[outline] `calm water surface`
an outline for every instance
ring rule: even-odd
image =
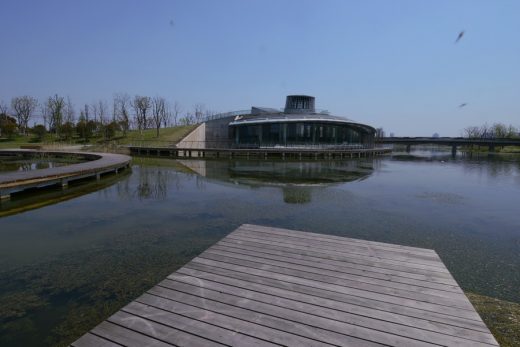
[[[69,159],[65,160],[51,159],[29,160],[5,160],[0,159],[0,173],[4,172],[19,171],[30,171],[34,170],[50,168],[64,166],[81,162],[80,160]]]
[[[135,158],[131,175],[110,178],[110,185],[77,188],[72,197],[60,192],[55,204],[0,218],[0,345],[50,345],[70,342],[113,312],[243,223],[269,225],[435,249],[464,290],[520,302],[520,156],[451,157],[443,153],[412,152],[376,159],[324,162],[218,161],[181,161]],[[3,205],[0,212],[19,211],[27,196]]]

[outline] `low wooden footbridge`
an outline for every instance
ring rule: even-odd
[[[359,346],[498,346],[496,341],[435,251],[426,249],[320,234],[245,224],[236,230],[74,342],[72,346]]]
[[[0,150],[0,157],[9,158],[29,159],[32,158],[56,158],[71,157],[85,161],[80,163],[38,170],[0,173],[0,200],[9,199],[11,194],[28,189],[59,185],[65,187],[72,181],[93,177],[100,179],[101,175],[112,172],[117,173],[121,170],[128,168],[132,158],[126,155],[106,153],[71,152],[39,150],[14,149],[12,150]]]

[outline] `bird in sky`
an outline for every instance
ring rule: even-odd
[[[461,108],[466,106],[467,104],[468,103],[463,103],[461,104],[457,107]]]
[[[465,33],[464,29],[463,31],[461,31],[458,35],[457,40],[456,38],[455,44],[459,42],[461,40]]]

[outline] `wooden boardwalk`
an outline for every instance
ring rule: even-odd
[[[320,234],[251,225],[243,225],[236,230],[76,341],[72,346],[279,346],[498,346],[496,341],[440,259],[433,250],[367,241]]]
[[[99,179],[102,174],[119,171],[129,167],[131,161],[131,157],[126,155],[107,153],[70,152],[39,150],[8,149],[10,150],[0,150],[0,156],[14,158],[29,158],[37,156],[58,157],[76,157],[86,160],[85,162],[50,168],[28,171],[20,171],[0,173],[0,200],[9,198],[10,194],[32,188],[38,188],[55,185],[67,186],[69,182],[90,177],[96,177]]]
[[[341,149],[323,149],[290,147],[270,148],[202,148],[150,147],[128,146],[130,153],[134,155],[156,156],[186,159],[189,158],[260,158],[265,159],[272,158],[301,160],[310,158],[315,159],[340,159],[370,157],[378,156],[388,154],[392,152],[391,148]]]

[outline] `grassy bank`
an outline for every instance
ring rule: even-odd
[[[52,134],[46,134],[43,140],[32,134],[27,136],[23,135],[17,135],[10,139],[0,138],[0,149],[13,148],[19,148],[22,146],[40,146],[55,147],[73,145],[93,145],[94,148],[107,146],[112,147],[116,145],[126,145],[161,146],[168,146],[178,142],[193,130],[197,125],[186,125],[160,129],[159,137],[156,136],[156,129],[147,129],[142,131],[134,130],[128,132],[125,136],[120,132],[116,134],[113,139],[106,141],[99,137],[93,137],[87,142],[80,138],[74,137],[69,140],[62,140],[58,139]]]

